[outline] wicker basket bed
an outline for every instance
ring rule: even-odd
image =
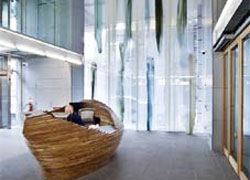
[[[123,130],[123,127],[111,109],[102,103],[94,100],[85,100],[81,102],[81,108],[93,108],[95,111],[95,117],[99,117],[101,121],[101,125],[110,125],[116,130],[111,133],[105,133],[98,130],[91,130],[86,127],[82,126],[60,119],[54,117],[51,111],[43,115],[32,117],[27,117],[25,121],[23,133],[27,141],[27,143],[33,154],[41,165],[43,174],[48,180],[69,180],[74,179],[92,172],[105,165],[112,156],[117,148],[120,142]],[[55,112],[65,111],[61,108]]]

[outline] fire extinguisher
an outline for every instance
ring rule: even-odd
[[[29,97],[28,108],[28,112],[33,112],[34,108],[32,101],[31,97],[30,99]]]

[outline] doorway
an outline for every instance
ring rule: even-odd
[[[0,128],[9,128],[22,127],[22,103],[21,105],[22,99],[22,71],[21,60],[17,58],[12,58],[11,55],[0,55]]]
[[[16,58],[11,58],[10,63],[10,103],[11,123],[12,128],[15,127],[22,127],[23,122],[22,109],[22,71],[21,60]]]
[[[6,56],[1,56],[0,54],[0,128],[11,128],[10,111],[10,84],[9,67],[9,58]]]

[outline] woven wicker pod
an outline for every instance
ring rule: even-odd
[[[123,130],[123,126],[119,122],[111,109],[105,105],[97,101],[91,100],[85,100],[81,102],[81,108],[95,108],[95,116],[100,117],[101,121],[101,125],[112,125],[116,131],[108,135],[98,130],[90,130],[85,127],[63,120],[52,117],[54,116],[50,112],[44,115],[34,117],[26,118],[23,133],[27,141],[27,143],[33,154],[39,162],[42,168],[42,171],[45,177],[50,180],[69,180],[74,179],[92,172],[105,165],[114,153],[120,142]],[[56,111],[64,111],[64,107]]]

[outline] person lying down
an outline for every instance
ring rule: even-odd
[[[65,113],[67,113],[70,115],[67,117],[67,121],[69,121],[75,123],[79,125],[84,126],[85,124],[83,120],[81,118],[75,111],[74,113],[74,109],[72,105],[69,105],[65,106]]]
[[[67,121],[69,121],[73,123],[75,123],[82,126],[88,125],[88,123],[83,120],[80,115],[79,115],[74,111],[74,107],[72,105],[68,105],[66,106],[65,107],[65,113],[69,114],[68,118],[67,116]],[[100,118],[96,117],[93,119],[96,121],[92,122],[94,123],[90,125],[89,124],[88,129],[95,129],[100,131],[104,133],[110,134],[114,132],[115,132],[115,130],[112,126],[108,125],[100,126]]]

